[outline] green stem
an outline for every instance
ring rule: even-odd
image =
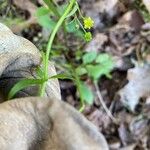
[[[76,1],[77,8],[78,6],[78,11],[81,18],[84,19],[84,18],[79,7],[79,5]]]
[[[88,32],[84,29],[84,28],[82,24],[76,15],[76,20],[77,20],[84,33]]]
[[[79,112],[83,113],[82,112],[84,111],[85,107],[84,99],[82,98],[81,93],[79,88],[80,84],[80,80],[78,76],[75,71],[73,71],[75,78],[77,88],[80,96],[81,106],[79,109]]]
[[[79,112],[83,113],[81,112],[83,112],[85,108],[85,104],[82,104],[79,110]]]
[[[58,21],[54,29],[55,30],[53,30],[51,35],[47,46],[46,57],[44,65],[44,79],[47,79],[48,81],[48,75],[49,77],[48,71],[48,67],[49,57],[53,42],[57,32],[58,32],[59,29],[66,17],[69,13],[71,10],[73,6],[76,1],[77,0],[71,0],[70,3],[64,13]],[[45,81],[42,85],[41,90],[41,91],[40,95],[43,96],[45,91],[46,83]]]

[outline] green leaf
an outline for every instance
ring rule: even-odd
[[[96,59],[96,63],[100,63],[105,69],[106,70],[110,71],[109,70],[111,71],[114,67],[115,64],[111,56],[111,55],[104,53],[101,54],[100,53]]]
[[[36,71],[37,77],[42,78],[43,78],[44,74],[44,73],[41,67],[39,65],[36,69]]]
[[[81,59],[83,59],[83,63],[86,64],[91,63],[96,59],[97,53],[98,52],[92,51],[93,52],[89,52],[82,56],[84,57]]]
[[[84,32],[80,29],[75,32],[74,33],[75,36],[79,38],[84,40]]]
[[[80,60],[83,54],[83,51],[79,49],[78,48],[75,52],[76,59],[79,60]]]
[[[87,73],[87,71],[84,67],[80,66],[78,67],[77,67],[75,71],[76,71],[77,75],[81,76]]]
[[[66,25],[67,32],[71,33],[76,32],[77,32],[78,29],[79,31],[79,27],[75,19],[74,19]]]
[[[112,59],[110,55],[106,53],[102,53],[98,55],[96,59],[96,63],[102,63],[103,64],[109,61],[113,62],[112,61]]]
[[[101,64],[95,65],[87,65],[86,68],[89,75],[90,76],[95,80],[97,80],[103,75],[105,75],[110,77],[109,73],[110,73],[113,68],[113,65],[108,63],[102,65]]]
[[[78,89],[81,97],[86,103],[91,104],[93,103],[94,96],[92,92],[88,87],[87,85],[80,81],[79,86],[78,84]]]
[[[21,80],[14,85],[10,91],[8,95],[8,99],[9,99],[13,98],[16,93],[25,88],[29,86],[39,84],[41,84],[45,81],[42,79],[24,79],[22,80]]]
[[[100,75],[103,75],[103,67],[102,69],[101,65],[94,65],[96,66],[92,65],[87,65],[86,68],[89,75],[90,76],[95,80],[100,79],[98,78],[102,76]]]
[[[56,22],[52,20],[49,16],[50,15],[43,15],[45,16],[38,17],[37,20],[38,22],[41,26],[51,30],[53,30],[56,24]]]
[[[68,79],[73,80],[73,79],[70,75],[64,74],[59,74],[49,77],[49,79]]]
[[[39,7],[36,12],[36,16],[39,17],[49,14],[49,9],[46,9],[48,8],[41,6],[43,7]]]

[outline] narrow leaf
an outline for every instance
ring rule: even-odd
[[[68,79],[72,80],[74,79],[70,76],[66,74],[59,74],[49,77],[49,79]]]
[[[43,72],[41,67],[39,65],[36,70],[37,77],[42,78],[43,78],[44,74],[44,72]]]
[[[22,80],[21,80],[14,85],[10,91],[8,95],[8,99],[9,99],[13,98],[16,93],[25,88],[29,86],[39,84],[41,84],[45,81],[42,79],[24,79]]]

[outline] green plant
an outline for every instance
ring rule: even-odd
[[[113,68],[114,67],[114,63],[110,55],[109,55],[105,53],[97,54],[97,52],[94,51],[86,53],[85,54],[81,56],[82,61],[81,62],[78,66],[74,64],[71,65],[72,75],[74,75],[74,81],[76,85],[79,92],[82,105],[82,106],[80,109],[81,112],[84,109],[85,103],[91,104],[93,103],[94,95],[92,91],[88,88],[88,85],[87,85],[81,80],[82,76],[86,76],[91,78],[92,82],[95,84],[97,84],[98,80],[101,76],[105,75],[110,78],[111,77],[110,72]],[[76,68],[72,68],[75,66],[77,66]]]
[[[38,19],[39,24],[45,28],[48,28],[51,32],[46,51],[42,53],[43,63],[43,67],[37,67],[37,79],[27,79],[19,81],[11,90],[8,96],[9,99],[13,97],[18,91],[31,85],[37,85],[37,84],[41,87],[39,93],[40,96],[43,96],[45,92],[45,88],[48,80],[52,78],[64,79],[68,79],[73,81],[76,86],[78,90],[81,103],[80,111],[84,110],[85,103],[91,104],[93,103],[94,95],[82,78],[84,76],[91,78],[92,82],[96,84],[98,80],[102,75],[106,75],[107,77],[111,77],[110,72],[113,69],[114,63],[110,55],[105,53],[99,54],[97,52],[93,52],[83,53],[80,48],[73,53],[74,57],[74,60],[70,59],[68,47],[57,44],[57,46],[54,46],[53,42],[56,35],[60,28],[62,27],[65,35],[70,33],[76,35],[74,36],[80,37],[86,41],[90,41],[92,39],[92,35],[90,31],[94,24],[93,20],[89,17],[83,17],[80,11],[79,6],[76,0],[70,0],[68,5],[57,6],[52,0],[44,0],[48,7],[42,7],[38,9],[36,14]],[[65,61],[61,62],[57,62],[56,65],[58,67],[63,71],[63,73],[50,77],[49,78],[48,71],[48,62],[50,57],[54,59],[61,56],[62,54]]]

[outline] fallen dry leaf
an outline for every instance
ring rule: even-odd
[[[85,49],[85,51],[90,52],[90,51],[94,51],[99,52],[97,51],[103,50],[104,45],[108,40],[108,39],[107,35],[106,35],[102,33],[97,33],[93,38],[91,41],[91,42],[88,43]]]
[[[89,120],[94,124],[101,129],[103,128],[107,128],[109,125],[111,121],[108,115],[102,110],[95,109],[97,110],[94,110],[91,114],[87,116],[88,120]]]
[[[136,145],[137,144],[131,144],[131,145],[118,149],[121,150],[134,150],[134,149]]]
[[[128,84],[123,87],[119,92],[119,93],[121,97],[121,101],[122,101],[124,105],[128,106],[132,111],[134,111],[136,106],[139,102],[140,98],[144,97],[146,98],[150,96],[150,66],[148,65],[143,65],[145,66],[138,67],[132,68],[134,69],[129,69],[128,72],[127,78],[129,82],[128,83]]]
[[[122,3],[118,0],[92,0],[94,1],[88,0],[80,0],[80,4],[85,3],[87,4],[85,5],[81,5],[81,7],[83,11],[86,15],[86,16],[90,16],[94,21],[94,28],[98,28],[100,29],[104,27],[109,23],[107,22],[111,22],[115,16],[117,18],[120,14],[120,13],[125,11],[125,9]]]
[[[135,140],[139,140],[145,138],[143,137],[147,136],[149,130],[148,119],[144,118],[135,117],[137,118],[133,118],[132,121],[129,126],[130,131],[133,136]]]
[[[131,10],[133,11],[129,11],[126,13],[120,18],[119,19],[119,24],[124,24],[125,25],[126,24],[133,28],[134,28],[139,31],[141,28],[141,27],[144,23],[143,17],[141,15],[137,10]]]
[[[124,147],[125,146],[126,146],[133,143],[134,141],[131,134],[130,133],[128,129],[128,128],[127,124],[123,123],[122,122],[119,128],[118,127],[119,136]]]

